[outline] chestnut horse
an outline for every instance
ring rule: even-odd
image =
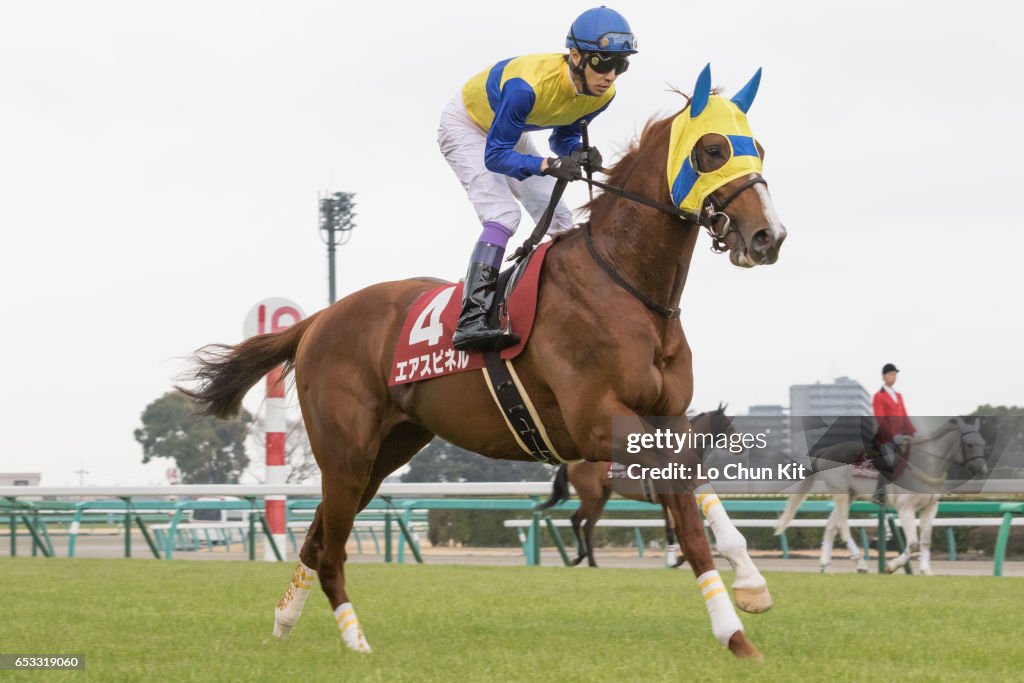
[[[710,69],[705,67],[691,101],[678,116],[648,123],[640,138],[608,173],[611,184],[663,207],[659,209],[606,191],[591,202],[589,230],[577,228],[558,238],[548,252],[541,277],[536,320],[528,345],[513,363],[558,453],[568,460],[609,461],[612,455],[612,417],[626,417],[643,430],[641,415],[684,416],[693,392],[691,353],[677,315],[664,317],[637,298],[641,294],[665,306],[678,306],[702,223],[717,234],[716,244],[729,250],[731,263],[746,267],[775,262],[785,233],[759,172],[717,179],[729,171],[735,135],[745,131],[742,164],[760,163],[745,116],[756,89],[756,77],[730,101],[710,92]],[[345,581],[346,545],[356,514],[370,502],[384,478],[407,463],[435,434],[465,449],[496,459],[525,459],[479,372],[465,372],[397,386],[388,386],[392,358],[407,312],[421,294],[439,285],[438,279],[418,278],[374,285],[354,293],[284,331],[253,337],[233,346],[211,345],[197,352],[199,387],[186,391],[206,413],[223,417],[237,412],[248,389],[281,363],[295,373],[295,386],[311,445],[322,474],[323,498],[305,540],[291,584],[275,610],[275,635],[285,638],[298,619],[312,583],[317,577],[334,613],[343,643],[358,652],[371,650],[351,604]],[[688,560],[696,573],[715,637],[738,657],[761,657],[749,641],[713,562],[695,497],[708,518],[720,549],[737,571],[732,593],[741,609],[759,613],[772,605],[765,581],[746,553],[746,543],[708,487],[666,498]],[[702,215],[663,208],[672,190],[666,164],[671,144],[682,139],[693,147],[684,156],[697,170]],[[721,124],[722,117],[703,117],[704,112],[734,111],[735,126]],[[664,465],[664,460],[651,452],[650,466]],[[692,132],[700,125],[709,129],[697,139]]]
[[[589,567],[597,567],[593,549],[593,533],[607,502],[613,493],[615,479],[612,475],[609,463],[585,461],[562,464],[557,470],[550,498],[537,506],[536,510],[545,510],[570,498],[569,483],[574,488],[580,500],[579,506],[570,519],[577,544],[577,556],[571,563],[578,566],[585,558]],[[721,405],[717,410],[700,414],[692,418],[693,433],[710,435],[714,437],[731,432],[731,421]],[[657,501],[661,506],[665,523],[666,545],[666,565],[673,568],[681,566],[685,561],[685,555],[674,557],[675,536],[667,503],[659,496]],[[621,492],[622,497],[653,503],[650,496],[629,492]]]

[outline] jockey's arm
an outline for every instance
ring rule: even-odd
[[[527,118],[534,106],[535,96],[533,89],[521,79],[511,79],[504,84],[497,109],[487,137],[484,162],[488,170],[522,180],[533,175],[541,175],[547,163],[542,158],[518,153],[514,149],[524,131]]]
[[[580,122],[585,119],[589,123],[599,114],[607,109],[614,97],[598,110],[583,117],[570,125],[554,127],[549,138],[550,149],[558,156],[570,156],[582,143]]]

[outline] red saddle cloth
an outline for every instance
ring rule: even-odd
[[[482,351],[456,351],[452,345],[452,338],[461,309],[463,282],[439,286],[426,292],[416,299],[408,312],[394,353],[389,385],[393,386],[483,368],[484,364]],[[517,345],[501,350],[501,359],[514,359],[525,348],[535,320],[539,279],[545,255],[553,242],[539,245],[527,264],[508,301],[508,314],[512,330],[522,338]]]

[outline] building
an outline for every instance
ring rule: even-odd
[[[747,415],[739,417],[734,423],[738,431],[753,435],[764,434],[767,446],[756,453],[757,458],[752,458],[751,466],[767,465],[782,462],[788,459],[791,449],[790,422],[787,409],[783,406],[778,404],[750,406]]]
[[[796,454],[807,454],[837,443],[870,440],[875,428],[871,397],[860,383],[848,377],[839,377],[833,383],[825,384],[818,382],[814,384],[794,385],[790,387],[791,442]]]
[[[847,377],[839,377],[831,385],[818,382],[814,384],[794,385],[790,387],[790,414],[794,416],[869,416],[873,415],[871,396],[860,383]]]
[[[0,486],[38,486],[41,479],[41,473],[6,473],[0,472]]]

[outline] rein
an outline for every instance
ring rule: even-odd
[[[653,200],[627,191],[621,188],[588,178],[580,179],[592,186],[596,186],[621,198],[653,208],[667,214],[677,216],[706,229],[713,241],[712,252],[721,253],[726,249],[724,240],[730,229],[730,218],[724,211],[742,192],[758,184],[768,184],[763,177],[758,176],[745,182],[725,199],[720,202],[712,195],[707,198],[700,215],[680,209],[673,205]],[[587,248],[595,262],[613,281],[652,311],[667,319],[678,318],[681,312],[680,307],[673,308],[659,304],[622,278],[612,266],[599,255],[593,242],[588,221],[582,227]],[[715,226],[717,220],[721,225],[721,231],[716,231]]]
[[[759,175],[744,183],[723,200],[719,201],[711,194],[705,201],[700,214],[680,209],[672,204],[657,201],[612,185],[587,177],[579,178],[591,187],[595,186],[620,198],[649,207],[705,228],[712,240],[712,252],[723,253],[726,249],[725,239],[730,231],[730,217],[723,212],[738,196],[748,189],[759,184],[767,185],[767,181]],[[588,221],[582,225],[587,249],[596,263],[614,282],[657,314],[667,319],[678,318],[682,309],[664,306],[642,293],[618,274],[614,267],[601,257],[592,241]],[[525,258],[545,236],[554,214],[555,207],[563,194],[568,181],[559,179],[556,183],[548,207],[531,234],[518,249],[505,260],[518,262]],[[607,173],[604,168],[595,170]]]
[[[596,263],[614,282],[642,303],[649,309],[667,319],[678,318],[681,312],[681,308],[672,308],[664,306],[656,302],[638,290],[619,275],[616,270],[600,256],[592,240],[589,221],[582,226],[586,247]]]
[[[939,455],[932,454],[933,458],[947,463],[942,476],[938,478],[935,478],[925,474],[923,468],[913,463],[908,454],[906,461],[907,466],[913,476],[924,483],[933,486],[939,486],[945,481],[947,472],[950,464],[959,464],[966,466],[971,462],[978,459],[984,459],[984,455],[980,455],[969,458],[965,458],[960,462],[953,458],[945,457],[945,454]],[[965,442],[967,435],[974,432],[961,432],[959,436],[961,453],[965,456],[967,455],[967,450]]]

